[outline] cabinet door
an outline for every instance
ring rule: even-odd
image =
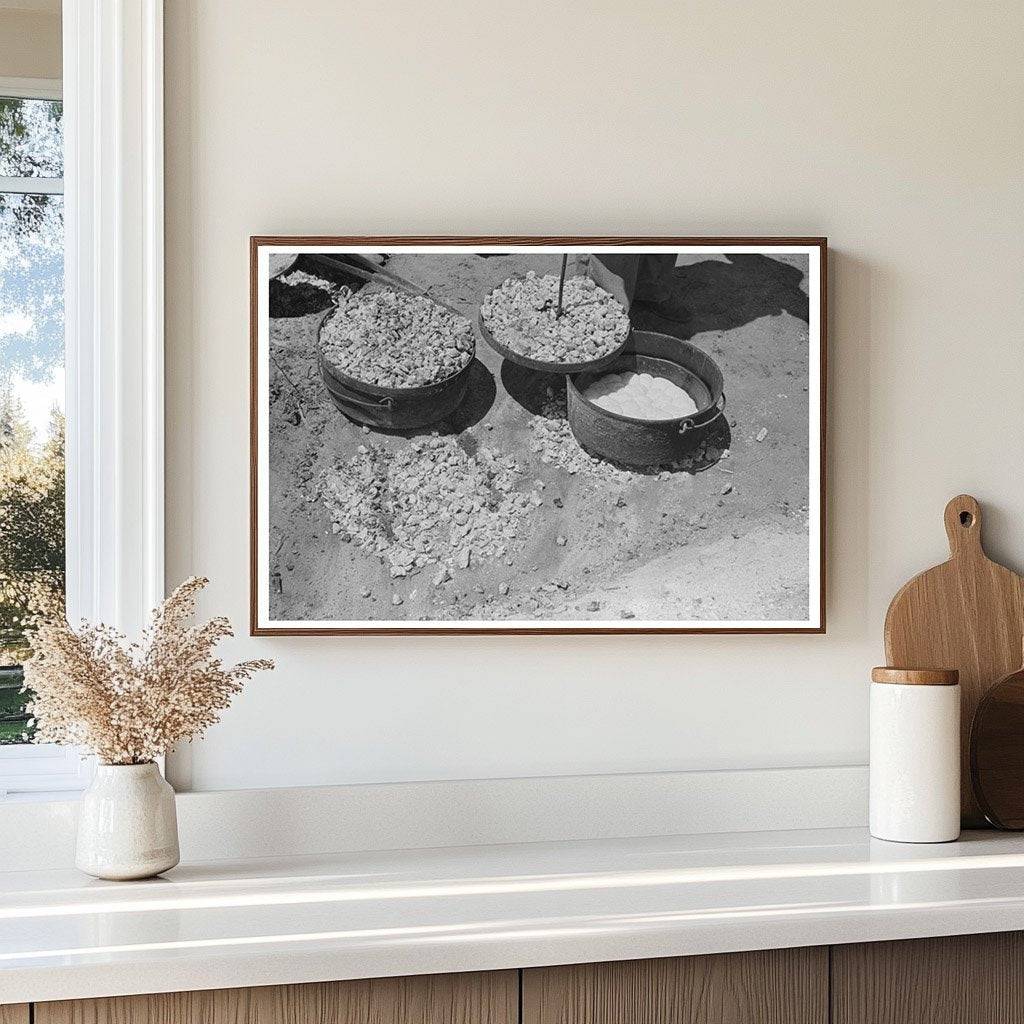
[[[518,1000],[517,972],[516,971],[445,975],[150,995],[35,1004],[35,1024],[516,1024]]]
[[[996,933],[981,935],[844,945],[832,947],[832,995],[834,1024],[1024,1024],[1024,936],[1020,933]]]
[[[534,969],[523,971],[523,1024],[740,1024],[825,1024],[828,1018],[828,964],[826,947],[816,947]]]
[[[29,1008],[27,1004],[4,1004],[0,1006],[0,1024],[30,1024]]]

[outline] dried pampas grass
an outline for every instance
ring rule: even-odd
[[[245,681],[256,671],[273,669],[272,660],[250,660],[226,669],[213,650],[219,641],[233,634],[229,621],[219,616],[203,625],[190,626],[198,594],[209,580],[193,576],[182,584],[155,611],[140,643],[128,644],[123,634],[107,626],[84,623],[75,631],[63,618],[37,624],[32,636],[33,655],[25,664],[25,688],[34,694],[28,708],[36,720],[35,741],[87,747],[106,765],[146,764],[184,740],[196,737],[217,722]]]

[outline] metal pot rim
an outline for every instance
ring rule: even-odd
[[[655,418],[642,418],[623,415],[597,405],[585,397],[570,376],[569,383],[575,393],[584,404],[601,414],[626,423],[637,425],[681,425],[687,423],[698,426],[702,422],[701,418],[710,413],[709,420],[719,414],[724,409],[725,401],[724,391],[717,401],[694,413],[684,417]]]
[[[703,422],[702,418],[706,416],[710,419],[721,413],[725,405],[725,395],[724,390],[706,406],[687,416],[653,419],[628,416],[603,408],[588,399],[577,385],[577,377],[592,370],[588,370],[568,376],[568,384],[583,403],[600,414],[627,423],[637,425],[660,425],[665,426],[688,423],[692,425],[699,425]],[[713,365],[717,367],[713,359],[701,349],[687,341],[667,335],[661,337],[670,337],[681,346],[696,352]],[[680,362],[679,365],[703,382],[707,388],[707,382]],[[639,331],[635,334],[654,334],[658,332]],[[629,338],[634,338],[632,330]],[[711,394],[713,389],[706,388]],[[647,354],[640,351],[640,355]]]
[[[631,325],[620,345],[613,351],[594,360],[576,363],[559,363],[537,360],[519,353],[496,339],[484,322],[482,311],[478,311],[476,325],[481,336],[486,343],[505,359],[534,371],[566,376],[576,373],[599,370],[614,361],[627,347],[632,336],[633,330]]]

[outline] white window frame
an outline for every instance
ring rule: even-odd
[[[62,83],[61,79],[30,78],[24,77],[0,77],[0,96],[27,99],[61,100],[63,95]]]
[[[63,82],[55,83],[20,79],[21,87],[51,89],[50,99],[63,93],[65,146],[65,327],[67,511],[67,603],[69,620],[101,621],[137,636],[152,609],[164,596],[163,141],[163,0],[63,0]],[[49,746],[0,747],[0,798],[63,793],[85,787],[93,767],[75,751]]]
[[[62,82],[56,79],[40,79],[9,77],[0,77],[0,97],[52,101],[60,101],[62,97]],[[42,177],[13,177],[0,175],[0,192],[20,194],[64,194],[64,178]]]

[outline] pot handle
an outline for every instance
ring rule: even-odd
[[[358,399],[349,394],[343,396],[339,396],[341,401],[345,403],[354,405],[369,409],[385,409],[390,410],[394,400],[389,396],[384,396],[376,401],[369,401]]]
[[[708,426],[718,418],[724,414],[724,410],[726,403],[726,397],[724,391],[715,403],[716,410],[715,414],[707,420],[700,424],[702,426]],[[679,434],[683,435],[695,426],[692,417],[683,421],[679,428]]]
[[[383,396],[375,401],[361,400],[352,396],[348,388],[345,388],[345,393],[338,397],[346,403],[373,410],[382,409],[391,410],[393,401],[392,396]],[[322,376],[327,374],[322,353],[318,351],[318,363]],[[334,394],[325,378],[324,383],[332,394]]]

